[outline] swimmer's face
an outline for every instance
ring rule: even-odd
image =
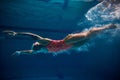
[[[48,52],[47,48],[39,43],[40,42],[35,42],[32,47],[32,49],[38,52],[44,52],[42,53]]]

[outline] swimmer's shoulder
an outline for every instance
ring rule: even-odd
[[[41,41],[37,41],[43,45],[45,45],[45,46],[49,44],[52,40],[53,39],[48,38],[43,38]]]

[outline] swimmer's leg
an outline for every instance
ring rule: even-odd
[[[66,37],[63,39],[66,43],[71,44],[77,43],[78,42],[83,41],[90,38],[94,35],[97,34],[102,31],[108,29],[113,29],[118,27],[114,24],[109,24],[104,26],[97,28],[99,27],[95,27],[85,32],[78,33],[74,34],[70,34]]]
[[[109,24],[104,26],[97,28],[99,27],[94,27],[87,32],[86,33],[86,37],[88,38],[102,31],[109,29],[113,29],[117,28],[117,25],[113,24]]]

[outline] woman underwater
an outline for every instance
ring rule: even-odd
[[[3,32],[3,33],[11,37],[22,36],[28,36],[32,38],[37,42],[33,43],[31,50],[27,50],[17,51],[12,55],[28,54],[35,54],[43,52],[43,53],[46,52],[58,52],[62,50],[65,50],[76,47],[77,46],[79,47],[85,43],[91,38],[94,36],[92,35],[98,34],[98,33],[107,29],[115,29],[117,26],[114,24],[109,24],[104,26],[97,28],[99,27],[94,27],[90,29],[87,31],[82,32],[73,34],[70,34],[63,39],[59,40],[53,40],[48,38],[44,38],[36,34],[31,33],[27,32],[21,32],[7,31],[8,30],[4,31]]]

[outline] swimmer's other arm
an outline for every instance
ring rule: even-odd
[[[16,55],[17,56],[24,54],[29,54],[30,55],[40,53],[39,51],[31,50],[23,50],[19,51],[15,51],[12,55],[12,56]]]
[[[21,51],[17,51],[12,54],[13,57],[15,55],[18,56],[22,54],[31,54],[35,51],[31,50],[23,50]]]

